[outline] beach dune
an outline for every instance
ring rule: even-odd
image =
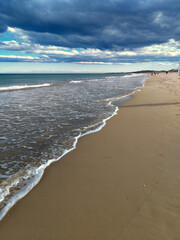
[[[162,74],[151,76],[141,91],[135,93],[132,99],[121,106],[117,115],[110,119],[101,131],[80,138],[76,149],[65,156],[58,162],[54,163],[47,169],[39,184],[25,197],[14,206],[0,223],[0,240],[7,240],[122,240],[175,240],[179,239],[180,233],[180,146],[180,80],[177,73]]]

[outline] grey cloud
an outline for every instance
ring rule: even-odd
[[[102,49],[113,49],[134,48],[151,45],[151,44],[167,42],[171,37],[180,41],[180,30],[179,26],[180,18],[180,7],[179,0],[110,0],[101,1],[97,0],[86,1],[80,0],[46,0],[42,1],[28,0],[10,0],[8,1],[0,0],[0,21],[1,23],[0,32],[7,26],[20,28],[26,31],[33,42],[45,45],[53,45],[69,47],[97,48]]]

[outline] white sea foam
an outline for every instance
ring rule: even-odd
[[[81,83],[83,81],[79,80],[74,80],[70,81],[70,83]]]
[[[30,85],[17,85],[4,87],[0,87],[0,91],[8,91],[19,90],[32,88],[47,87],[53,85],[49,83],[43,83],[45,84]]]
[[[105,79],[97,78],[99,79],[95,79],[87,80],[87,82],[95,82],[104,80]]]
[[[95,82],[104,80],[100,78],[99,78],[98,79],[94,79],[84,80],[85,81],[81,80],[73,80],[69,82],[71,83],[75,83],[88,82]]]
[[[38,184],[43,174],[43,172],[39,172],[39,174],[37,174],[33,177],[35,178],[30,179],[26,185],[21,189],[22,190],[18,192],[11,197],[6,204],[6,206],[1,210],[0,215],[0,220],[4,219],[3,218],[14,204],[19,200],[29,193],[36,184]],[[20,180],[21,179],[16,179],[18,180],[14,181],[14,188],[17,185]],[[7,194],[10,189],[11,188],[7,189]]]
[[[132,92],[128,94],[124,95],[111,98],[108,98],[103,101],[110,101],[108,104],[108,105],[114,101],[122,99],[132,95],[132,94],[136,91]]]
[[[105,119],[103,119],[101,125],[100,123],[100,127],[99,125],[96,129],[92,130],[90,130],[82,134],[81,136],[83,136],[96,132],[100,131],[106,124],[106,121],[113,117],[115,115],[116,115],[119,109],[118,107],[115,107],[115,110],[112,115],[108,117]],[[112,102],[108,103],[111,104],[112,104]]]

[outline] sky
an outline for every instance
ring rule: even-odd
[[[180,57],[180,0],[74,0],[0,0],[0,73],[19,72],[33,72],[35,73],[42,72],[123,72],[156,69],[154,70],[165,70],[177,68]]]

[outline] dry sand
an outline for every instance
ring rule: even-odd
[[[47,169],[40,183],[24,198],[17,203],[0,223],[0,240],[7,240],[167,240],[180,240],[180,234],[180,118],[180,78],[175,72],[167,75],[162,73],[149,79],[143,89],[139,92],[135,93],[133,99],[121,106],[117,115],[108,121],[106,126],[99,132],[81,138],[78,143],[77,148]]]

